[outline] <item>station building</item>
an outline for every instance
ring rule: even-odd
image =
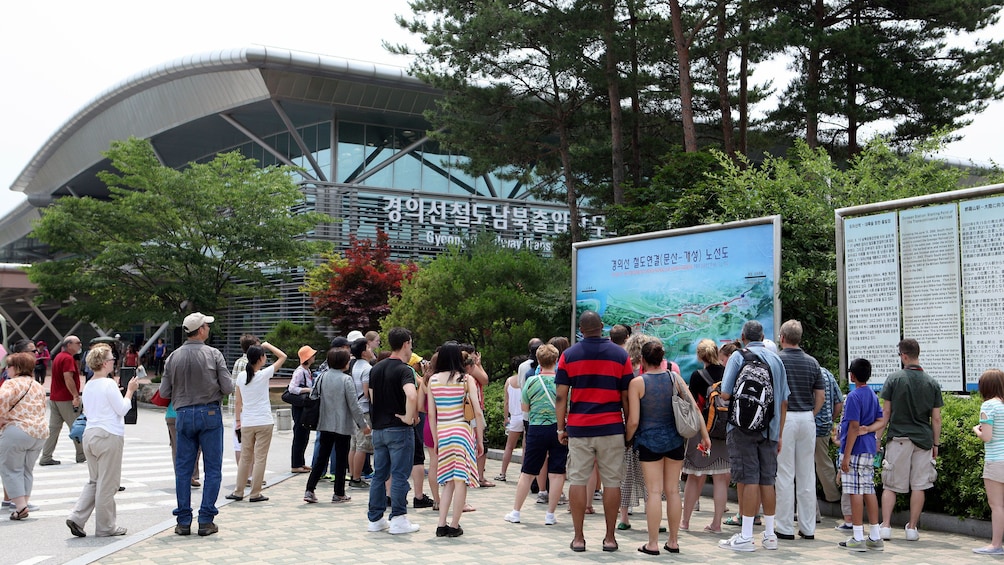
[[[151,327],[103,328],[58,316],[59,304],[33,305],[34,289],[16,266],[46,260],[50,256],[44,245],[27,237],[41,209],[60,197],[107,197],[108,191],[96,174],[112,167],[102,154],[112,142],[133,136],[149,140],[162,164],[172,167],[210,160],[219,153],[237,150],[264,165],[292,165],[300,168],[298,182],[305,196],[306,208],[329,214],[339,221],[318,226],[308,237],[332,241],[336,250],[345,249],[351,233],[358,238],[374,238],[378,229],[388,232],[395,259],[416,259],[433,255],[479,230],[491,230],[502,245],[550,252],[550,237],[568,230],[569,214],[566,206],[532,199],[533,185],[560,182],[555,178],[538,178],[530,185],[503,179],[498,173],[471,177],[456,167],[467,158],[443,149],[427,135],[430,125],[423,116],[442,94],[401,69],[269,47],[250,47],[185,57],[143,72],[111,87],[66,121],[33,157],[9,189],[25,193],[28,200],[0,220],[0,275],[13,282],[0,290],[0,314],[9,321],[10,341],[23,337],[55,343],[71,332],[85,339],[106,333],[121,333],[124,339],[150,338]],[[218,343],[229,360],[238,356],[237,337],[246,331],[263,335],[280,320],[302,323],[316,321],[309,296],[299,291],[305,273],[296,271],[288,282],[277,283],[277,299],[234,300],[225,313],[216,313],[224,331]],[[603,237],[602,217],[586,215],[581,221],[588,237]]]

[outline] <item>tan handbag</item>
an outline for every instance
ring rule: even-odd
[[[470,397],[469,384],[465,378],[465,391],[463,403],[464,407],[464,419],[469,422],[474,420],[476,416],[474,408]]]

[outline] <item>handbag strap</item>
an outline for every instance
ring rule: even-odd
[[[31,386],[31,383],[29,383],[25,390],[18,399],[18,400],[14,402],[8,410],[8,412],[11,412],[20,402],[27,394],[30,390]]]
[[[552,407],[552,408],[556,408],[555,399],[552,398],[540,374],[538,374],[534,376],[536,377],[541,387],[549,401]]]

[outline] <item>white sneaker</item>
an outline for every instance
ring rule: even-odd
[[[880,535],[881,539],[886,540],[891,540],[891,528],[889,527],[880,527]]]
[[[389,533],[393,535],[413,533],[419,530],[421,527],[417,524],[411,523],[406,515],[402,515],[392,518],[390,522]]]
[[[391,526],[385,517],[381,517],[378,521],[368,523],[367,530],[369,532],[378,532],[386,530]]]
[[[520,523],[520,511],[513,510],[505,515],[504,520],[511,523]]]
[[[545,513],[545,517],[544,524],[547,525],[554,525],[557,523],[555,514],[551,513]]]
[[[762,547],[767,550],[777,550],[778,546],[778,537],[774,534],[768,535],[767,532],[763,532]]]
[[[727,540],[723,540],[719,541],[719,548],[743,552],[751,552],[756,550],[754,543],[752,538],[743,538],[741,533],[737,533]]]
[[[907,541],[915,541],[919,540],[919,531],[915,528],[911,528],[907,525],[905,528],[905,537]]]

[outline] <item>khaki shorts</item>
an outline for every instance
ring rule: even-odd
[[[902,494],[912,491],[926,490],[933,487],[937,474],[931,450],[919,449],[909,438],[897,437],[888,441],[885,450],[885,456],[882,475],[883,487],[893,492]]]
[[[568,438],[568,447],[567,480],[572,486],[582,486],[586,485],[593,469],[594,459],[598,466],[603,486],[620,486],[625,471],[624,456],[625,441],[623,435],[603,436],[579,438]]]
[[[1004,461],[989,461],[984,463],[984,466],[982,478],[1004,483]]]
[[[364,434],[362,429],[358,429],[352,437],[350,444],[350,451],[361,451],[370,454],[374,452],[373,446],[371,438],[371,434]],[[370,415],[367,413],[363,415],[367,427],[371,427],[371,422]]]

